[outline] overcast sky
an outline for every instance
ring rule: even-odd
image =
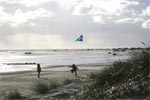
[[[144,47],[140,42],[142,41],[146,43],[144,44],[150,45],[150,0],[0,0],[0,49],[51,49],[74,48],[101,48],[124,47]],[[75,42],[75,39],[81,35],[81,33],[84,37],[84,42]]]

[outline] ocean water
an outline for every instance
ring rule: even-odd
[[[40,63],[42,67],[52,66],[57,65],[64,65],[81,64],[97,64],[106,65],[110,64],[115,61],[122,60],[124,60],[130,57],[128,51],[124,52],[115,52],[117,55],[108,54],[108,52],[114,53],[113,51],[109,50],[19,50],[14,50],[10,51],[0,51],[0,73],[5,72],[23,71],[25,71],[32,70],[36,68],[36,65],[7,65],[10,63]],[[25,52],[29,52],[32,54],[25,54]]]

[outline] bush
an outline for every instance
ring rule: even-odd
[[[48,82],[39,82],[35,84],[34,84],[31,86],[31,90],[36,94],[44,94],[48,92],[49,90],[54,89],[60,86],[60,85],[57,80],[52,80]]]
[[[97,78],[97,74],[99,73],[92,73],[94,72],[90,73],[88,77],[91,79],[93,79]]]
[[[52,80],[48,82],[48,88],[49,90],[54,89],[60,86],[61,86],[59,82],[56,80]]]
[[[89,77],[93,79],[93,83],[92,81],[91,85],[85,87],[81,93],[75,96],[75,99],[80,100],[90,100],[109,99],[127,99],[129,98],[134,99],[139,98],[137,99],[142,99],[148,97],[149,97],[149,88],[147,87],[150,87],[149,82],[149,77],[150,59],[150,52],[148,51],[142,51],[140,52],[135,52],[133,56],[126,62],[122,62],[120,61],[114,62],[112,66],[100,73],[94,74],[93,72]]]
[[[12,91],[8,91],[4,92],[4,97],[6,100],[15,99],[21,98],[21,95],[18,90],[10,90]]]
[[[31,90],[36,94],[43,94],[47,93],[49,89],[48,88],[48,84],[46,83],[41,83],[39,82],[31,86]]]
[[[70,79],[66,79],[63,81],[63,85],[65,85],[69,84],[73,82],[74,81]]]

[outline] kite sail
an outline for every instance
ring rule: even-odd
[[[77,41],[82,42],[83,40],[83,35],[79,35],[81,36],[79,37],[74,41]]]

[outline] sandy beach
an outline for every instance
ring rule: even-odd
[[[55,100],[57,99],[60,100],[60,99],[55,97],[59,97],[58,95],[64,95],[60,97],[64,99],[64,100],[68,99],[73,95],[81,90],[81,88],[85,86],[88,82],[87,77],[89,74],[94,73],[101,70],[110,65],[115,61],[121,60],[123,61],[129,58],[130,53],[129,52],[131,51],[122,52],[121,50],[120,52],[111,50],[91,50],[93,51],[85,50],[84,51],[80,50],[58,51],[37,51],[33,50],[30,54],[24,54],[25,51],[5,51],[1,52],[0,61],[1,61],[0,66],[1,67],[0,74],[0,93],[5,93],[6,91],[17,90],[24,97],[28,97],[32,98],[32,97],[35,99],[30,99],[33,100],[39,100],[39,99],[44,97],[44,99],[42,100],[46,100],[44,96],[39,97],[39,98],[34,98],[33,95],[31,88],[31,87],[40,82],[49,83],[50,81],[57,80],[57,84],[59,81],[60,83],[67,79],[76,80],[78,80],[74,82],[74,81],[68,86],[64,86],[58,89],[58,90],[54,89],[54,92],[52,92],[48,93],[48,98],[46,95],[47,100],[52,100],[51,96]],[[71,73],[71,69],[69,66],[73,64],[76,64],[79,69],[78,74],[78,78],[76,78],[74,74]],[[39,79],[37,76],[37,64],[40,64],[42,69],[41,76]],[[116,55],[113,54],[115,53]]]
[[[31,71],[14,72],[8,73],[0,73],[0,92],[9,90],[16,89],[20,92],[25,96],[30,95],[30,92],[29,87],[33,84],[37,82],[43,82],[52,80],[56,79],[60,81],[63,81],[65,79],[75,79],[75,75],[70,72],[71,67],[70,69],[67,65],[61,65],[57,66],[49,66],[42,68],[41,78],[37,78],[37,74],[36,69]],[[77,79],[86,79],[87,75],[93,72],[96,72],[103,69],[105,67],[104,65],[94,64],[84,64],[80,65],[77,65],[79,69],[78,74],[79,78]],[[79,84],[78,84],[80,88],[80,86],[83,83]]]

